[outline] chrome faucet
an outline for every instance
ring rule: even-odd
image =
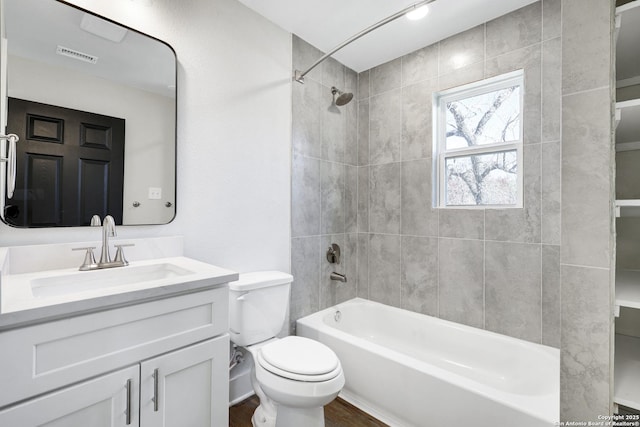
[[[72,250],[86,250],[85,260],[78,270],[82,271],[118,267],[126,266],[130,263],[125,259],[122,247],[133,246],[133,244],[124,244],[114,245],[117,249],[115,259],[112,260],[109,248],[109,237],[117,236],[115,222],[112,216],[106,215],[101,225],[100,216],[94,215],[91,220],[91,227],[97,227],[102,226],[102,246],[101,250],[100,261],[96,263],[93,252],[94,247],[75,248]]]
[[[112,262],[108,245],[109,243],[109,237],[113,237],[116,236],[116,231],[114,219],[111,215],[106,215],[102,222],[102,246],[100,259],[99,264],[100,265],[108,264]]]

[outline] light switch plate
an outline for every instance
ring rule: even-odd
[[[157,187],[149,187],[148,192],[148,199],[161,199],[162,195],[162,189]]]

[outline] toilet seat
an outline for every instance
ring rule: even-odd
[[[336,377],[343,371],[336,355],[330,348],[323,344],[307,338],[290,336],[272,342],[262,347],[257,353],[257,360],[260,366],[271,373],[290,380],[309,382],[318,382],[327,381]]]

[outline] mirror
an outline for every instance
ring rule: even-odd
[[[92,215],[112,215],[120,225],[166,224],[175,217],[176,145],[176,57],[172,48],[163,42],[58,0],[1,0],[1,19],[0,84],[2,92],[2,126],[6,125],[6,133],[17,133],[15,191],[12,197],[6,191],[6,163],[0,166],[2,180],[1,217],[7,224],[19,227],[88,226]],[[1,149],[6,150],[7,143],[3,141]]]

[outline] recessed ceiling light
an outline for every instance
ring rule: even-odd
[[[409,12],[407,12],[405,16],[410,20],[418,20],[423,18],[428,14],[429,10],[428,5],[424,5],[420,7],[413,10]]]

